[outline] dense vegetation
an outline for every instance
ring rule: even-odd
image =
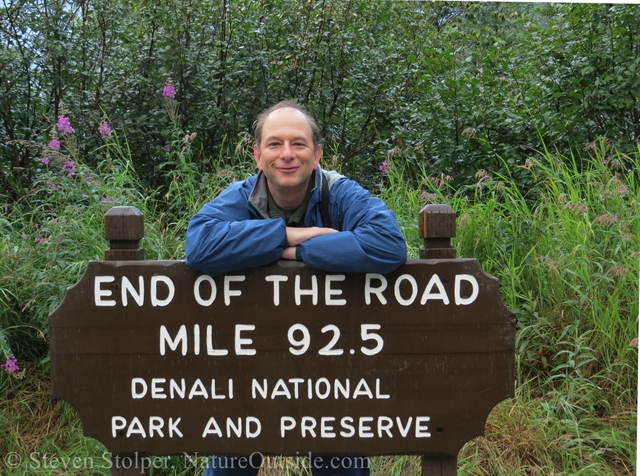
[[[0,365],[0,474],[33,474],[33,466],[7,467],[11,453],[94,458],[95,470],[37,469],[39,474],[110,474],[101,464],[104,447],[83,435],[76,415],[68,405],[49,398],[47,316],[92,259],[101,259],[106,247],[102,227],[103,213],[112,205],[135,205],[146,214],[144,248],[148,259],[181,259],[184,255],[184,231],[190,215],[228,184],[253,172],[249,132],[256,113],[280,99],[293,98],[305,103],[327,136],[323,163],[359,180],[394,208],[414,258],[418,249],[417,214],[425,203],[449,203],[458,214],[457,255],[478,258],[483,269],[501,279],[503,299],[517,314],[517,397],[498,405],[488,420],[485,437],[472,441],[459,453],[459,474],[496,475],[631,475],[636,471],[638,292],[640,269],[640,108],[639,104],[640,7],[635,5],[559,5],[338,1],[65,1],[15,0],[0,7]],[[417,474],[417,458],[375,458],[374,474]],[[170,458],[154,474],[200,474],[200,469],[182,458]]]
[[[216,172],[215,157],[233,166],[235,145],[261,110],[283,98],[298,99],[317,117],[327,138],[327,151],[347,172],[370,184],[389,151],[396,150],[411,167],[412,177],[420,168],[452,176],[457,184],[468,183],[478,169],[498,167],[500,155],[511,165],[523,165],[532,149],[540,150],[542,142],[561,151],[579,152],[597,137],[608,137],[621,152],[633,152],[640,136],[638,92],[640,10],[634,5],[559,5],[342,1],[192,1],[16,0],[3,3],[0,27],[0,190],[15,198],[26,194],[37,172],[44,145],[54,138],[56,118],[64,113],[72,117],[82,158],[90,165],[99,165],[102,155],[91,153],[100,143],[97,124],[106,116],[128,135],[134,166],[146,184],[168,187],[165,171],[176,162],[175,149],[185,133],[198,133],[192,144],[196,168],[203,173]],[[169,80],[175,85],[176,112],[168,122],[160,91]]]

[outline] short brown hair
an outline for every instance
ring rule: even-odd
[[[307,119],[311,129],[314,149],[321,147],[324,141],[321,132],[314,119],[308,113],[304,107],[296,102],[291,100],[282,101],[272,106],[259,114],[257,119],[254,124],[254,144],[260,147],[262,129],[267,117],[273,112],[279,109],[286,108],[292,108],[304,114]]]

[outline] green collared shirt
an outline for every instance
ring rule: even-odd
[[[283,218],[288,226],[296,227],[303,219],[311,196],[311,192],[315,183],[314,177],[315,173],[310,179],[308,188],[304,200],[299,206],[291,208],[284,208],[277,205],[270,192],[268,192],[268,216],[271,218]]]

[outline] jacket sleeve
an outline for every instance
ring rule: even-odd
[[[333,221],[336,217],[338,222],[333,225],[340,232],[315,237],[299,245],[296,252],[298,258],[311,267],[337,272],[372,272],[384,274],[393,271],[407,260],[406,242],[393,213],[382,200],[370,196],[369,192],[350,179],[340,179],[331,188],[330,210]]]
[[[207,203],[190,221],[186,236],[186,263],[192,267],[213,276],[228,272],[265,265],[280,259],[287,243],[285,222],[282,218],[253,219],[247,207],[248,192],[242,189],[243,183],[233,184],[211,202]]]

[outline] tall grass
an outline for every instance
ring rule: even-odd
[[[638,279],[640,272],[640,199],[638,186],[639,154],[631,157],[616,153],[606,142],[594,143],[587,158],[566,157],[544,150],[525,164],[531,186],[524,194],[507,169],[492,174],[479,170],[476,183],[462,190],[449,189],[446,177],[423,177],[420,187],[406,188],[400,168],[392,168],[384,197],[406,225],[413,218],[405,213],[423,198],[433,203],[448,203],[459,217],[455,243],[459,257],[476,257],[485,271],[499,277],[503,299],[518,317],[516,352],[518,397],[497,407],[488,422],[486,438],[473,441],[460,453],[462,474],[634,474],[637,393]],[[416,225],[407,234],[415,251],[420,244]]]
[[[584,158],[566,157],[551,151],[540,151],[524,167],[477,173],[476,182],[463,189],[451,189],[448,177],[405,177],[401,153],[389,158],[389,173],[381,174],[378,194],[394,210],[405,233],[412,257],[417,257],[420,241],[417,223],[418,211],[427,203],[447,203],[458,213],[456,244],[459,257],[476,257],[485,271],[500,278],[503,300],[518,316],[516,348],[517,397],[499,404],[487,419],[486,436],[469,442],[459,454],[459,474],[474,475],[634,475],[637,391],[638,279],[640,272],[640,198],[638,194],[638,158],[618,154],[605,143],[597,143]],[[49,395],[47,326],[48,313],[61,301],[65,288],[78,280],[88,260],[102,259],[107,244],[103,237],[103,215],[111,205],[134,205],[146,215],[143,245],[147,259],[182,259],[184,250],[184,232],[190,216],[234,179],[244,178],[253,168],[248,144],[242,137],[237,141],[232,168],[223,156],[212,160],[212,173],[206,176],[196,171],[186,147],[183,156],[164,167],[170,184],[161,194],[143,189],[127,158],[126,147],[101,149],[104,156],[96,172],[79,164],[72,178],[57,163],[44,167],[29,196],[21,203],[3,206],[0,222],[0,333],[22,367],[20,375],[0,371],[0,474],[33,474],[34,463],[9,469],[6,456],[14,453],[41,461],[44,454],[94,462],[94,469],[66,470],[38,467],[36,474],[109,474],[102,445],[82,435],[77,415],[65,402],[53,401]],[[373,458],[373,473],[379,475],[415,475],[420,470],[418,457]],[[173,475],[201,474],[202,468],[180,457],[160,459],[154,474]],[[262,475],[306,474],[302,471],[264,468]]]

